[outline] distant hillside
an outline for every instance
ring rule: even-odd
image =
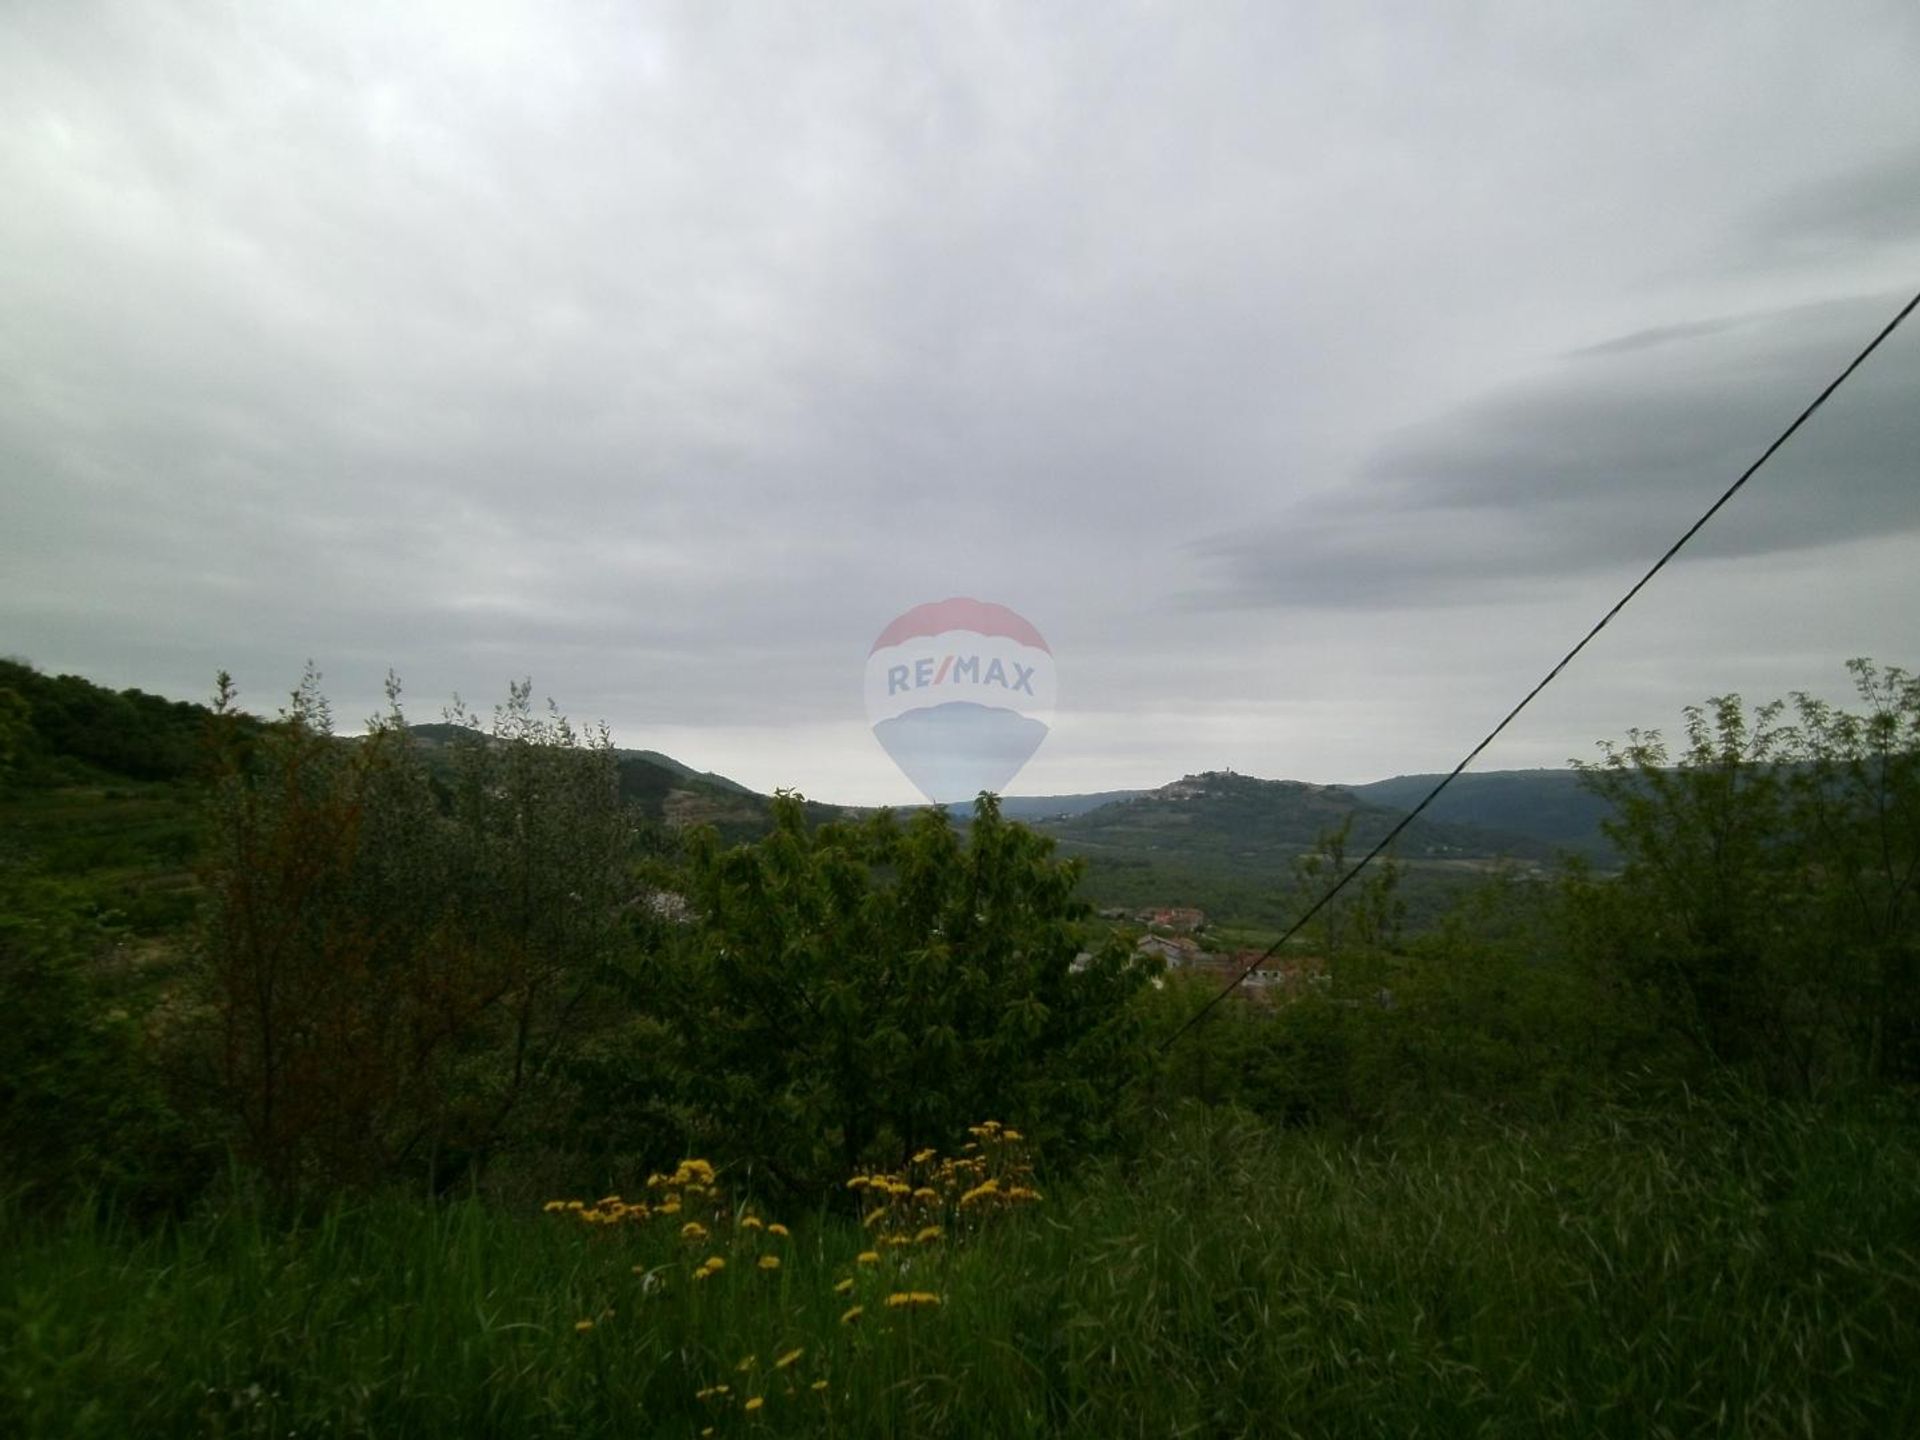
[[[657,751],[616,749],[622,795],[652,821],[678,828],[711,824],[728,842],[742,842],[765,834],[769,826],[770,800],[725,777],[695,769]],[[413,737],[430,745],[444,745],[479,732],[448,723],[410,725]],[[839,817],[840,807],[809,803],[808,813],[815,823]]]
[[[618,750],[618,754],[624,759],[640,760],[663,768],[686,779],[702,781],[712,786],[745,795],[753,795],[758,793],[729,778],[710,771],[696,771],[690,766],[660,752],[649,750]]]
[[[1351,817],[1350,849],[1365,849],[1380,840],[1401,817],[1401,811],[1365,800],[1344,788],[1210,771],[1043,826],[1063,841],[1082,845],[1169,848],[1252,860],[1289,859],[1311,849],[1320,835]],[[1547,848],[1528,836],[1422,818],[1403,835],[1397,847],[1403,858],[1487,858],[1504,855],[1532,859],[1546,859]]]
[[[1212,771],[1063,819],[1039,821],[1035,827],[1056,839],[1063,854],[1084,856],[1091,865],[1086,892],[1100,904],[1189,904],[1243,922],[1278,923],[1291,916],[1294,860],[1311,851],[1320,837],[1351,817],[1347,854],[1355,859],[1386,835],[1403,813],[1367,802],[1343,788]],[[1422,818],[1410,827],[1395,849],[1405,868],[1410,903],[1431,910],[1447,891],[1472,880],[1502,859],[1536,864],[1549,858],[1550,846],[1524,835]]]
[[[1611,812],[1608,804],[1583,788],[1574,770],[1538,769],[1461,774],[1423,815],[1440,822],[1474,826],[1524,836],[1551,846],[1601,858],[1611,857],[1612,848],[1599,827]],[[1418,803],[1442,777],[1434,774],[1399,776],[1371,783],[1344,787],[1366,803],[1400,811]]]
[[[1132,799],[1150,793],[1144,790],[1132,789],[1049,796],[1000,796],[1000,812],[1007,818],[1030,823],[1037,821],[1073,817],[1104,806]],[[971,817],[974,801],[950,803],[946,808],[957,820]]]

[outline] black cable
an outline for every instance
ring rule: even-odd
[[[1763,452],[1666,551],[1506,715],[1367,854],[1352,866],[1254,962],[1241,968],[1224,987],[1162,1043],[1161,1050],[1166,1050],[1237,988],[1253,970],[1273,956],[1347,886],[1365,867],[1385,851],[1412,823],[1586,647],[1776,453],[1920,304],[1920,294],[1916,294]]]

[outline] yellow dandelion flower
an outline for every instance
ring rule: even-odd
[[[788,1227],[781,1223],[775,1222],[767,1226],[768,1235],[785,1238],[791,1235]]]
[[[870,1250],[861,1252],[856,1257],[856,1264],[877,1264],[881,1257],[877,1251]]]
[[[703,1388],[696,1392],[696,1399],[703,1401],[712,1398],[724,1396],[731,1393],[731,1387],[723,1383]]]
[[[790,1350],[776,1359],[774,1368],[778,1370],[788,1368],[805,1354],[804,1346]]]
[[[850,1277],[837,1282],[833,1291],[838,1294],[849,1294],[853,1289],[856,1282]]]
[[[704,1263],[705,1267],[714,1272],[722,1271],[726,1266],[726,1260],[718,1254],[708,1257]]]
[[[943,1232],[942,1227],[935,1225],[929,1225],[921,1229],[914,1237],[916,1243],[928,1243],[941,1239]]]
[[[563,1200],[550,1200],[543,1205],[543,1213],[552,1213],[567,1209],[567,1202]]]
[[[1024,1138],[1020,1131],[1013,1129],[1007,1129],[1002,1132],[1002,1138],[1007,1141],[1012,1142],[1021,1142]]]
[[[912,1158],[912,1163],[916,1165],[925,1164],[937,1155],[937,1150],[930,1147],[918,1151]]]
[[[931,1186],[920,1186],[913,1191],[913,1199],[930,1202],[938,1199],[938,1193]]]
[[[824,1379],[819,1379],[811,1383],[810,1389],[816,1392],[825,1392],[829,1386],[829,1382]]]
[[[854,1305],[847,1309],[840,1318],[840,1324],[849,1325],[860,1319],[864,1312],[864,1307],[860,1305]]]
[[[756,1216],[750,1213],[741,1218],[740,1225],[743,1230],[759,1230],[764,1228],[763,1222]]]
[[[763,1271],[773,1271],[780,1268],[781,1262],[779,1257],[771,1254],[761,1256],[758,1261],[758,1268]]]
[[[707,1238],[709,1232],[705,1226],[697,1221],[689,1221],[682,1226],[680,1233],[683,1240],[701,1240]]]
[[[680,1213],[682,1207],[678,1199],[670,1199],[659,1206],[657,1213],[662,1215],[671,1216]]]
[[[846,1182],[846,1188],[854,1190],[863,1189],[871,1183],[869,1177],[865,1175],[855,1175]]]
[[[764,1397],[755,1396],[747,1399],[743,1407],[746,1412],[751,1413],[759,1411],[764,1405]]]
[[[576,1333],[585,1333],[591,1331],[594,1327],[595,1322],[591,1319],[583,1319],[576,1322],[574,1326]]]
[[[941,1303],[939,1296],[930,1292],[895,1292],[887,1297],[886,1303],[889,1308],[916,1308],[936,1306]]]

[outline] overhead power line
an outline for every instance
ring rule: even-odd
[[[1273,957],[1377,857],[1384,853],[1414,821],[1600,633],[1796,433],[1920,305],[1920,294],[1916,294],[1724,491],[1578,641],[1422,799],[1398,821],[1374,847],[1335,881],[1257,960],[1241,968],[1226,985],[1161,1044],[1164,1052],[1231,994],[1262,962]]]

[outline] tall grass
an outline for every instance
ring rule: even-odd
[[[835,1215],[792,1216],[777,1272],[736,1265],[702,1285],[691,1282],[671,1231],[595,1230],[552,1216],[391,1200],[335,1208],[313,1223],[275,1226],[244,1204],[144,1232],[90,1210],[50,1223],[7,1212],[0,1270],[0,1432],[25,1435],[670,1435],[813,1434],[880,1435],[1895,1435],[1920,1432],[1920,1147],[1909,1115],[1739,1106],[1656,1114],[1605,1111],[1538,1133],[1473,1124],[1345,1142],[1195,1110],[1168,1117],[1165,1141],[1143,1162],[1078,1176],[1039,1207],[969,1241],[914,1252],[911,1283],[944,1297],[937,1309],[887,1311],[858,1226]]]

